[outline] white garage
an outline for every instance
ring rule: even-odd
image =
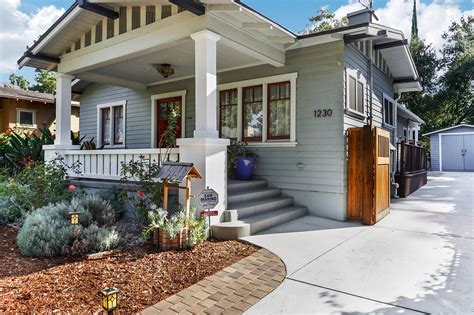
[[[438,130],[424,134],[430,137],[430,149],[431,169],[434,171],[456,171],[461,172],[465,171],[470,172],[474,172],[474,125],[463,124]]]

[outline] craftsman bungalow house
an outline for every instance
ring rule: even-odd
[[[339,220],[347,219],[347,129],[370,124],[383,128],[391,133],[391,142],[395,142],[397,108],[395,98],[403,92],[421,90],[418,75],[402,31],[373,23],[371,11],[363,10],[349,15],[349,26],[309,35],[298,35],[266,17],[238,0],[119,0],[79,0],[42,36],[27,51],[19,61],[20,66],[38,67],[57,70],[57,102],[58,134],[55,145],[46,148],[48,157],[55,153],[63,154],[68,161],[78,160],[83,164],[84,178],[115,180],[119,178],[120,163],[144,155],[154,161],[166,154],[169,159],[195,163],[204,178],[192,184],[194,193],[208,186],[219,192],[219,215],[213,222],[239,236],[255,232],[309,213]],[[227,180],[226,151],[230,139],[244,140],[259,154],[258,162],[255,170],[258,180],[242,183]],[[81,88],[80,128],[83,135],[96,138],[104,150],[82,151],[70,144],[69,133],[70,99],[73,79],[75,90]],[[178,129],[178,147],[171,150],[158,149],[160,136],[167,124],[166,109],[176,105],[182,113]],[[237,210],[240,222],[222,223],[230,218],[226,210]]]

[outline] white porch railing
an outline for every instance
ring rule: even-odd
[[[123,162],[127,163],[131,161],[138,161],[141,156],[153,163],[158,163],[161,161],[170,161],[175,162],[179,161],[179,148],[165,149],[160,149],[115,149],[93,150],[63,150],[59,152],[64,158],[64,162],[70,166],[75,162],[80,162],[79,168],[81,172],[79,175],[75,174],[70,174],[71,177],[76,177],[94,179],[121,180],[121,166]]]

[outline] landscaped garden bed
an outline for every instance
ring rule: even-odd
[[[101,310],[100,303],[97,292],[106,287],[115,287],[119,289],[119,310],[126,313],[137,312],[166,298],[255,252],[257,247],[242,242],[234,241],[208,241],[197,245],[191,250],[159,252],[151,243],[115,251],[109,256],[98,259],[87,259],[87,257],[38,259],[25,257],[20,254],[16,244],[17,230],[6,226],[0,226],[0,295],[0,313],[11,312],[24,312],[51,313],[55,311],[78,313],[93,313]]]

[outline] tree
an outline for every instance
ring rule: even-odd
[[[462,17],[459,22],[453,22],[446,33],[442,35],[446,41],[441,51],[443,55],[440,69],[444,72],[440,79],[441,87],[438,96],[441,104],[440,108],[443,114],[442,119],[439,123],[439,127],[444,127],[464,123],[474,124],[474,92],[471,87],[474,77],[474,32],[473,27],[474,19],[473,15],[466,18]]]
[[[30,84],[28,80],[25,77],[21,76],[17,76],[16,74],[12,73],[9,77],[10,84],[5,85],[10,88],[12,88],[16,86],[20,87],[21,89],[28,90],[30,86]]]
[[[320,32],[343,27],[348,25],[348,21],[346,17],[344,17],[341,19],[335,19],[335,13],[331,12],[327,7],[323,7],[319,9],[319,14],[315,16],[309,18],[310,24],[306,27],[307,28],[300,33],[303,34],[308,34]]]
[[[36,84],[30,89],[32,90],[40,92],[54,94],[56,89],[56,80],[53,72],[41,69],[36,69],[35,71],[36,73],[35,78]]]

